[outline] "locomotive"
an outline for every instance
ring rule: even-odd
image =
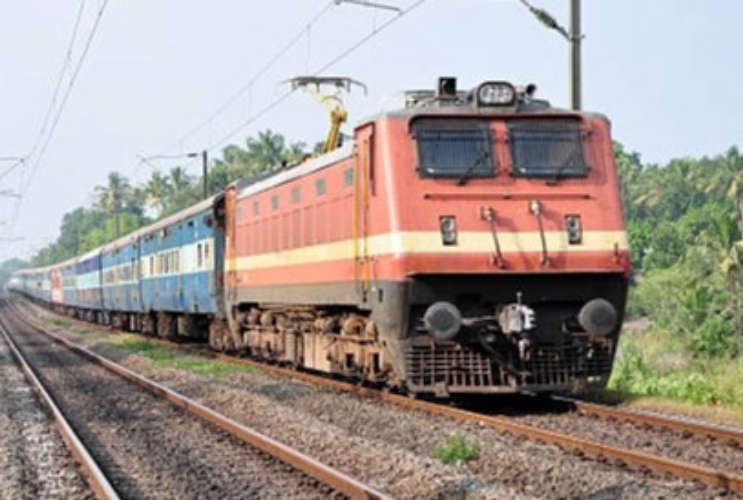
[[[78,258],[45,268],[19,271],[10,288],[76,317],[164,337],[186,336],[205,339],[215,351],[239,352],[304,369],[349,377],[417,394],[447,395],[576,390],[605,384],[610,375],[624,312],[631,266],[608,119],[600,114],[559,109],[535,96],[536,86],[517,87],[506,81],[487,81],[468,91],[457,90],[456,79],[444,77],[433,90],[406,91],[404,108],[382,112],[357,124],[350,139],[333,144],[326,153],[253,179],[237,180],[218,195]]]

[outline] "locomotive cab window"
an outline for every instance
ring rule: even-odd
[[[510,142],[513,165],[512,175],[519,177],[532,177],[554,179],[569,177],[585,177],[587,173],[583,148],[583,143],[579,120],[512,120],[507,123]]]
[[[414,136],[417,141],[419,173],[423,177],[459,178],[463,176],[470,178],[495,176],[497,169],[497,161],[492,154],[492,144],[488,122],[482,122],[451,120],[422,120],[415,123],[414,128]]]

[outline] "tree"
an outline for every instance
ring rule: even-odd
[[[193,177],[187,173],[183,167],[178,166],[171,169],[169,175],[169,180],[173,191],[176,192],[186,189],[191,186],[193,181]]]
[[[94,189],[96,204],[99,208],[108,214],[112,214],[115,219],[116,235],[117,239],[121,235],[120,220],[120,215],[124,206],[131,197],[131,186],[128,180],[120,174],[116,172],[111,172],[108,177],[108,184],[104,186],[97,185]]]
[[[703,179],[707,193],[708,192],[724,191],[728,198],[736,204],[739,220],[743,222],[743,159],[737,147],[734,146],[729,149],[725,155],[720,157],[714,162],[717,168],[711,169]]]
[[[161,215],[165,210],[167,206],[167,201],[172,192],[172,187],[169,178],[156,169],[152,173],[144,189],[146,199],[148,206],[154,210],[157,215]]]

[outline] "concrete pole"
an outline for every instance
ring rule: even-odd
[[[571,0],[570,44],[571,82],[571,105],[573,110],[580,110],[582,107],[581,62],[581,0]]]

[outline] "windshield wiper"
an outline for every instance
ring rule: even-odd
[[[470,177],[470,174],[488,158],[489,156],[486,150],[482,149],[480,153],[476,159],[464,172],[457,181],[456,184],[458,186],[463,186],[467,181]]]
[[[575,161],[577,155],[574,153],[557,169],[551,179],[548,179],[547,182],[548,185],[553,185],[557,184],[558,180],[562,178],[562,173],[569,168],[575,166],[574,159]]]

